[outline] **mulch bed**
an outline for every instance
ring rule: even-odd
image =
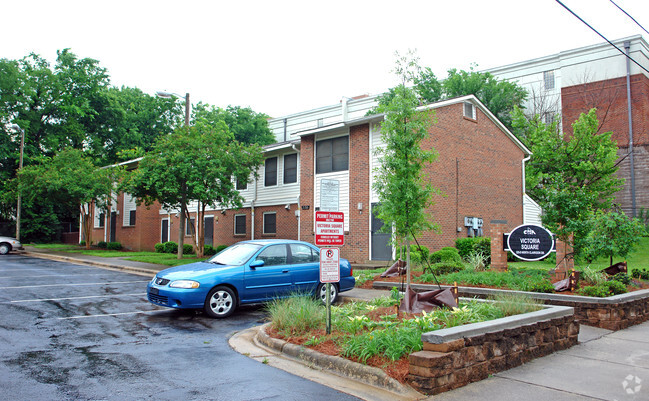
[[[300,345],[326,355],[339,356],[352,361],[381,369],[389,376],[405,385],[409,369],[409,363],[407,354],[395,362],[386,357],[378,356],[371,357],[364,363],[357,358],[350,358],[341,356],[341,348],[333,340],[338,337],[344,334],[336,331],[332,327],[332,334],[328,335],[324,329],[313,330],[303,335],[297,336],[285,336],[277,331],[271,324],[266,331],[269,336],[275,338],[283,340],[296,345]],[[395,307],[376,308],[365,315],[372,320],[379,321],[381,316],[393,314],[397,311]],[[397,317],[399,320],[410,319],[422,314],[408,314],[401,312]],[[320,339],[326,339],[315,345],[306,345],[304,344],[314,337]]]

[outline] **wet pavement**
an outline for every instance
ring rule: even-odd
[[[159,308],[147,302],[145,291],[148,278],[128,273],[69,263],[46,260],[12,254],[3,256],[0,263],[0,399],[23,400],[177,400],[181,399],[246,400],[264,399],[293,400],[353,400],[351,396],[253,360],[232,350],[227,341],[234,333],[263,323],[267,319],[262,306],[245,306],[228,319],[214,320],[200,313]]]

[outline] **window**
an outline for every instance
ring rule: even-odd
[[[134,226],[136,222],[136,210],[130,210],[129,213],[129,226]]]
[[[99,225],[97,225],[101,228],[105,226],[105,213],[100,213],[99,216]]]
[[[123,226],[135,226],[135,211],[137,207],[136,199],[130,195],[124,192],[123,197],[123,212],[122,210],[123,218]]]
[[[276,215],[273,211],[272,213],[264,213],[263,216],[263,233],[266,234],[276,234]]]
[[[283,177],[284,184],[293,183],[297,183],[297,154],[284,155],[284,179]]]
[[[278,157],[273,157],[266,159],[265,164],[265,177],[264,186],[272,186],[277,185],[277,167]]]
[[[551,90],[555,88],[555,82],[554,71],[545,71],[543,74],[544,89],[547,91],[547,90]]]
[[[247,181],[240,180],[236,179],[236,190],[246,190],[247,188]]]
[[[264,261],[264,266],[283,265],[287,264],[287,252],[286,245],[282,244],[283,245],[274,245],[270,246],[265,249],[257,256],[257,260],[261,260]]]
[[[246,234],[246,215],[235,215],[234,222],[235,225],[234,230],[234,234],[237,235],[242,235]]]
[[[319,262],[319,257],[313,251],[311,247],[305,245],[299,244],[290,244],[290,247],[292,259],[292,264],[299,264],[308,263]]]
[[[317,142],[316,147],[316,173],[319,174],[340,171],[344,171],[348,170],[349,149],[349,137],[347,136],[325,140]]]
[[[554,112],[544,112],[542,115],[542,122],[547,125],[549,125],[553,123],[555,114]]]
[[[191,236],[192,234],[192,227],[194,227],[195,221],[194,217],[190,219],[186,219],[186,227],[185,225],[186,232],[186,236]]]
[[[475,111],[475,107],[472,103],[466,102],[464,104],[464,116],[471,119],[476,119]]]

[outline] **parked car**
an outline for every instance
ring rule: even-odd
[[[4,255],[8,253],[13,250],[20,250],[24,249],[21,243],[17,239],[10,237],[0,236],[0,255]]]
[[[323,300],[326,298],[326,286],[319,281],[319,248],[305,242],[290,240],[254,240],[240,242],[230,246],[208,260],[166,269],[156,274],[147,287],[148,300],[154,304],[172,308],[203,309],[207,315],[217,318],[223,318],[231,315],[239,305],[263,302],[296,294],[313,294]],[[338,293],[354,289],[355,281],[350,263],[344,259],[340,259],[340,282],[331,284],[330,297],[331,302],[337,301]]]

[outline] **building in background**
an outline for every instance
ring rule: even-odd
[[[611,42],[643,67],[641,68],[610,44],[604,43],[561,52],[557,54],[486,70],[500,79],[516,82],[528,90],[527,114],[540,114],[545,123],[560,116],[564,132],[571,132],[571,125],[580,115],[593,107],[597,108],[602,132],[612,131],[618,145],[619,169],[618,175],[625,180],[625,186],[616,196],[617,201],[628,216],[637,216],[641,208],[649,209],[649,71],[649,46],[642,36],[638,35]]]

